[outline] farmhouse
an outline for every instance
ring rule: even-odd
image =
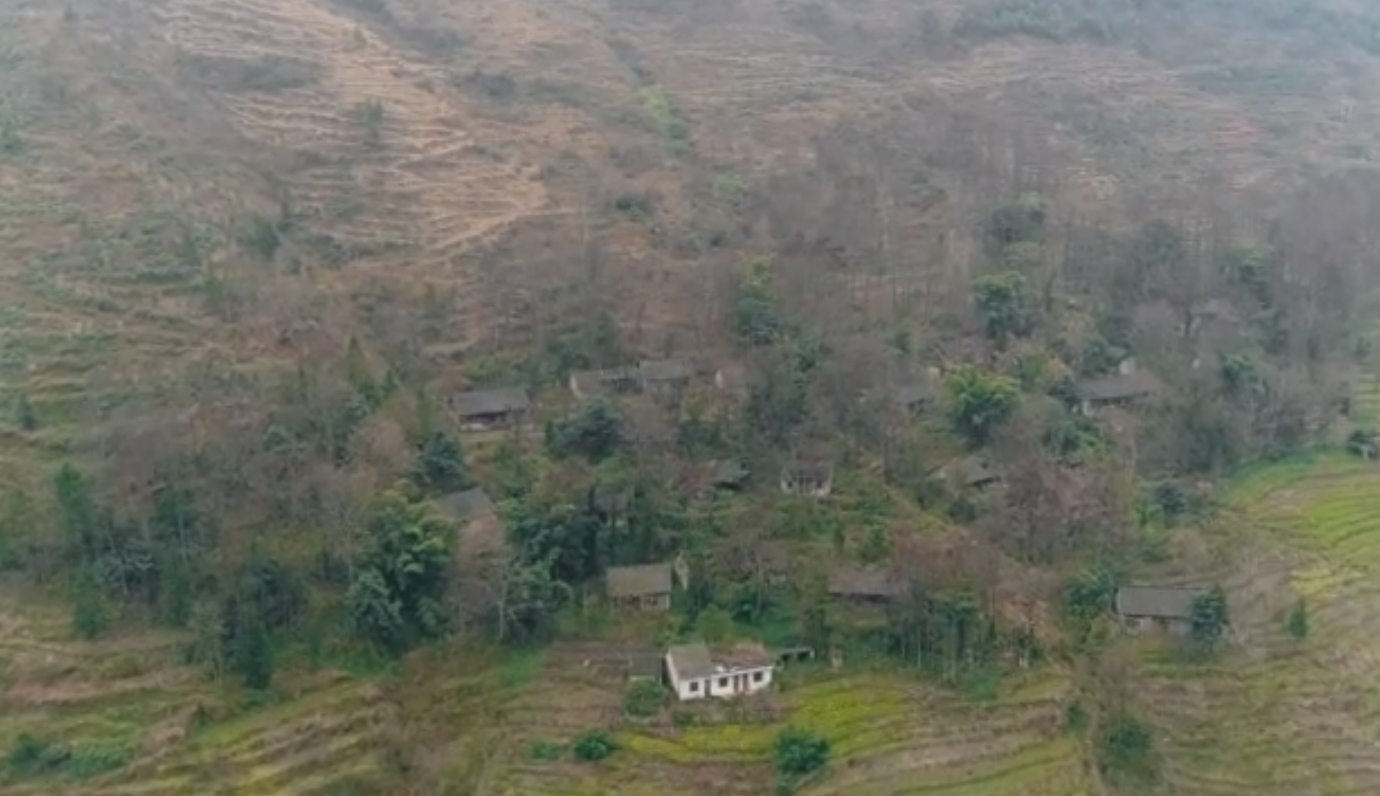
[[[721,698],[756,693],[771,686],[775,660],[759,647],[741,647],[719,656],[713,656],[703,642],[670,647],[665,654],[666,671],[669,683],[681,701],[717,697]]]
[[[1206,593],[1205,589],[1170,587],[1122,587],[1116,595],[1116,613],[1123,627],[1127,632],[1136,633],[1146,630],[1154,630],[1175,635],[1187,635],[1192,628],[1192,612],[1194,601]]]
[[[671,391],[684,387],[691,379],[694,374],[694,368],[688,360],[677,358],[669,359],[643,360],[639,363],[638,374],[644,390],[666,390]]]
[[[601,395],[630,394],[641,392],[642,382],[637,367],[621,367],[601,370],[573,371],[568,380],[568,388],[576,398],[583,399]]]
[[[630,609],[669,610],[672,587],[672,569],[670,563],[662,563],[623,567],[610,567],[606,574],[607,597],[616,608]]]
[[[525,389],[520,387],[506,387],[465,392],[455,395],[451,401],[451,407],[465,430],[484,430],[512,425],[521,421],[531,409],[531,402]]]
[[[1110,406],[1126,406],[1154,395],[1163,390],[1163,384],[1151,373],[1138,369],[1133,358],[1128,358],[1122,362],[1116,375],[1082,382],[1077,386],[1083,414],[1090,414],[1099,409]]]
[[[863,604],[884,604],[904,594],[903,586],[893,574],[884,570],[863,568],[849,565],[835,568],[829,575],[828,584],[828,591],[831,597],[845,601]]]
[[[833,466],[827,457],[821,454],[796,455],[786,462],[782,469],[780,480],[780,487],[783,493],[819,497],[826,497],[832,492],[833,474]]]

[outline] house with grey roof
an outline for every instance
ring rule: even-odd
[[[521,421],[530,412],[532,405],[526,389],[519,387],[504,387],[463,392],[451,397],[451,408],[464,430],[485,430],[513,425]]]
[[[1128,586],[1118,590],[1115,604],[1116,614],[1124,629],[1131,633],[1153,630],[1179,636],[1187,635],[1192,629],[1193,605],[1197,599],[1207,594],[1207,589],[1197,588],[1140,586]]]
[[[758,645],[741,645],[714,655],[703,642],[671,646],[665,654],[666,672],[669,683],[681,701],[709,698],[724,698],[752,694],[770,687],[776,662],[775,658]]]
[[[466,521],[490,514],[495,511],[495,507],[486,492],[482,488],[476,487],[471,489],[451,493],[436,499],[436,503],[444,515],[451,519],[459,521]]]
[[[566,383],[574,397],[582,400],[599,396],[623,395],[640,393],[642,389],[642,380],[637,367],[625,367],[571,372]]]
[[[870,569],[852,565],[843,565],[832,570],[828,577],[828,592],[831,597],[845,601],[866,604],[885,604],[903,595],[905,590],[902,583],[890,572],[880,569]]]
[[[1127,358],[1119,365],[1117,374],[1110,376],[1082,381],[1076,386],[1082,414],[1089,415],[1099,409],[1111,406],[1127,406],[1149,398],[1163,391],[1164,385],[1155,375],[1138,367],[1134,358]]]
[[[633,566],[611,567],[606,571],[606,589],[609,600],[616,608],[625,609],[669,610],[672,590],[672,567],[668,562]]]

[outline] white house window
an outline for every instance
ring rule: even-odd
[[[700,689],[700,681],[696,680],[689,681],[689,691],[692,693],[698,693]]]
[[[719,687],[724,688],[728,687],[729,681],[728,677],[723,677],[719,679]]]
[[[753,683],[761,683],[764,678],[764,673],[760,671],[753,673]]]

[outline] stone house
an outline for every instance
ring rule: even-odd
[[[780,488],[783,493],[816,497],[824,497],[831,494],[834,474],[832,462],[823,454],[809,454],[792,457],[783,465],[780,478]]]

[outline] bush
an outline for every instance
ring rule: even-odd
[[[830,746],[827,740],[805,729],[794,727],[787,727],[778,735],[774,750],[774,758],[778,772],[785,780],[795,780],[820,770],[828,764],[830,752]]]
[[[558,760],[563,756],[564,750],[562,745],[549,741],[539,740],[532,743],[528,751],[529,758],[536,761],[547,762],[553,762]]]
[[[124,745],[100,745],[89,747],[80,747],[73,750],[63,766],[65,772],[70,776],[77,779],[90,779],[125,767],[132,758],[132,749]]]
[[[584,733],[577,738],[572,747],[572,751],[576,759],[585,762],[596,762],[607,758],[612,755],[617,748],[611,736],[603,730],[592,730]]]
[[[639,718],[649,718],[659,713],[664,703],[665,691],[661,684],[655,680],[639,680],[630,685],[624,695],[623,706],[626,713],[631,716]]]
[[[22,731],[15,739],[6,758],[6,766],[14,775],[21,776],[39,775],[57,770],[69,759],[70,753],[68,748]]]
[[[1104,732],[1099,739],[1098,750],[1099,766],[1104,776],[1115,783],[1135,782],[1144,783],[1154,781],[1157,776],[1157,762],[1154,751],[1153,738],[1149,728],[1132,716],[1124,713],[1111,717]]]
[[[1289,635],[1296,640],[1302,640],[1309,635],[1309,619],[1306,604],[1303,598],[1299,599],[1291,609],[1286,620],[1286,630]]]

